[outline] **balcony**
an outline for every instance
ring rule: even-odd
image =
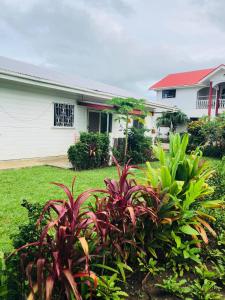
[[[209,96],[198,96],[197,98],[196,105],[196,109],[206,109],[208,108]],[[223,97],[219,99],[219,108],[221,109],[225,109],[225,97]],[[213,95],[212,102],[212,109],[215,109],[216,103],[216,97],[217,96]]]

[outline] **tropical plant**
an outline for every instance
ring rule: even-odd
[[[127,299],[128,295],[126,292],[122,291],[121,287],[119,286],[117,282],[119,281],[118,276],[116,273],[110,276],[108,275],[100,276],[98,281],[97,294],[97,298],[99,298],[107,300],[118,300]]]
[[[125,159],[127,155],[128,145],[128,126],[131,119],[136,120],[143,123],[144,122],[144,118],[147,114],[147,110],[145,105],[145,101],[143,99],[127,98],[114,98],[108,101],[108,103],[114,107],[109,111],[113,114],[116,115],[116,120],[125,124],[125,131],[124,129],[125,137],[124,158]],[[135,114],[135,111],[138,111],[138,114]]]
[[[191,237],[199,248],[201,246],[199,238],[207,244],[209,240],[206,231],[210,233],[215,237],[216,233],[211,226],[211,222],[215,221],[215,218],[205,212],[205,208],[221,208],[225,203],[221,200],[204,200],[204,197],[213,192],[213,189],[205,182],[212,176],[213,172],[207,162],[203,161],[201,151],[198,149],[189,155],[186,154],[188,142],[188,135],[186,134],[181,138],[179,134],[170,135],[170,143],[169,152],[167,155],[160,144],[152,148],[155,155],[159,161],[159,168],[152,168],[150,163],[147,163],[147,171],[146,175],[148,184],[154,188],[160,196],[161,201],[158,211],[159,222],[161,230],[157,229],[155,233],[155,238],[165,242],[171,247],[173,245],[181,249],[183,242],[188,241]]]
[[[172,132],[175,132],[178,126],[184,125],[187,124],[189,119],[188,119],[187,115],[180,111],[173,112],[167,111],[165,112],[163,112],[161,116],[157,118],[157,127],[169,127]]]
[[[139,253],[139,255],[138,260],[141,273],[142,272],[147,273],[145,277],[142,282],[143,285],[147,280],[150,275],[154,277],[155,276],[159,273],[166,270],[164,269],[166,268],[159,266],[157,260],[156,260],[151,257],[150,256],[149,260],[146,259],[146,255],[143,251]]]
[[[143,217],[150,219],[155,224],[157,221],[156,209],[159,204],[159,200],[156,193],[152,188],[137,184],[134,178],[128,178],[133,175],[131,171],[137,167],[127,164],[122,169],[118,163],[114,158],[118,173],[119,179],[118,181],[111,179],[105,179],[106,188],[104,197],[96,197],[96,201],[94,206],[91,207],[95,214],[97,219],[98,227],[101,238],[100,244],[105,248],[109,249],[112,256],[126,260],[130,252],[130,248],[136,247],[135,236],[137,231],[137,227],[141,226]],[[151,195],[154,204],[151,207],[147,206],[143,196]]]
[[[164,279],[162,284],[155,284],[169,294],[174,295],[182,299],[186,299],[186,296],[189,295],[190,291],[191,291],[190,287],[186,286],[187,282],[187,280],[186,279],[182,279],[178,281],[176,275],[172,275],[174,276],[169,276],[168,278]]]
[[[133,164],[138,164],[143,163],[152,159],[152,151],[151,147],[152,143],[151,138],[145,135],[145,134],[148,130],[144,128],[137,128],[133,127],[128,129],[128,148],[126,160],[124,162],[124,139],[119,143],[115,143],[114,147],[113,148],[113,154],[116,159],[121,163],[122,162],[126,163],[130,158]]]
[[[26,248],[31,249],[33,257],[32,261],[25,258],[23,262],[25,266],[30,289],[29,299],[33,299],[36,293],[40,299],[44,298],[48,300],[57,295],[58,299],[71,299],[71,295],[77,299],[82,299],[80,291],[80,285],[89,284],[87,286],[96,288],[97,284],[97,278],[90,268],[90,258],[88,241],[92,239],[95,225],[89,216],[93,216],[91,212],[81,212],[81,205],[89,198],[91,190],[83,192],[75,199],[73,195],[74,179],[72,186],[72,191],[61,183],[53,183],[64,190],[69,200],[60,199],[48,201],[44,207],[42,212],[38,220],[38,225],[40,225],[47,214],[47,223],[44,227],[37,242],[28,243],[17,250],[20,251]],[[31,247],[37,247],[35,254]]]
[[[198,279],[195,279],[191,286],[191,295],[197,300],[221,300],[223,299],[221,294],[220,294],[217,292],[221,289],[217,286],[216,287],[216,282],[215,282],[211,280],[205,279],[202,281]]]

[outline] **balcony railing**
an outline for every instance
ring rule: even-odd
[[[199,109],[206,109],[208,108],[208,104],[209,100],[208,101],[209,96],[198,96],[196,103],[196,108]],[[225,109],[225,99],[224,97],[219,99],[219,108],[221,109]],[[215,109],[216,103],[216,97],[214,94],[212,101],[212,109]]]

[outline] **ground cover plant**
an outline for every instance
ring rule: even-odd
[[[151,297],[155,299],[178,299],[223,299],[225,275],[224,250],[225,241],[224,202],[210,182],[214,175],[210,162],[203,159],[202,152],[198,149],[187,155],[188,136],[171,135],[170,140],[170,149],[167,155],[159,144],[152,149],[159,163],[147,163],[146,168],[134,166],[130,163],[121,166],[115,161],[117,174],[109,174],[101,184],[85,191],[79,188],[76,194],[73,187],[69,188],[62,184],[57,184],[67,194],[65,198],[63,194],[53,195],[44,207],[23,202],[29,213],[30,222],[20,227],[19,235],[13,237],[14,246],[21,249],[6,261],[6,266],[15,270],[15,260],[23,262],[24,280],[21,276],[24,295],[32,299],[147,299]],[[218,171],[221,176],[219,183],[223,182],[223,161]],[[40,226],[36,227],[37,220]]]

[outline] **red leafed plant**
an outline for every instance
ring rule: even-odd
[[[139,168],[136,166],[129,165],[129,161],[122,169],[114,157],[113,158],[115,164],[118,172],[119,179],[118,181],[111,179],[105,179],[106,191],[106,196],[102,198],[96,197],[96,204],[94,208],[95,216],[97,217],[98,227],[101,239],[101,243],[107,250],[107,247],[111,248],[111,253],[117,255],[122,256],[123,259],[127,259],[129,250],[129,246],[133,247],[137,247],[135,240],[137,226],[143,225],[142,220],[147,217],[153,222],[157,222],[157,209],[159,204],[159,200],[154,190],[149,187],[138,185],[134,179],[128,177],[133,174],[130,170]],[[144,201],[145,196],[149,196],[153,199],[154,207],[147,206],[145,199]]]
[[[58,183],[53,183],[64,190],[68,198],[67,200],[51,200],[47,202],[38,221],[39,226],[42,221],[46,213],[51,216],[49,221],[43,230],[38,241],[21,247],[19,250],[29,247],[36,246],[37,250],[33,261],[26,262],[26,272],[31,291],[28,300],[37,299],[36,294],[39,299],[71,299],[72,295],[78,300],[82,299],[80,291],[80,284],[86,284],[89,288],[91,293],[92,286],[96,287],[97,283],[97,277],[90,269],[90,259],[88,243],[94,228],[93,219],[89,218],[87,213],[81,210],[81,206],[91,194],[91,190],[83,192],[75,199],[73,195],[73,190],[74,182],[73,180],[72,193],[65,185]]]

